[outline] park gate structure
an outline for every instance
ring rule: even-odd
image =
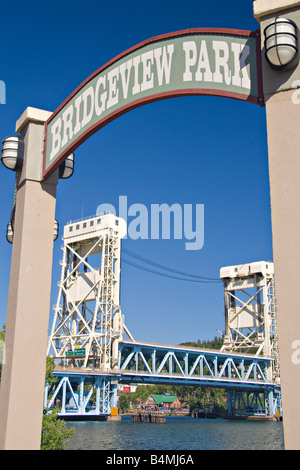
[[[300,71],[298,36],[300,21],[299,1],[294,0],[254,0],[254,15],[261,29],[255,31],[197,28],[164,34],[147,40],[118,55],[91,75],[53,112],[28,107],[16,123],[18,138],[16,165],[7,167],[17,172],[16,208],[13,226],[13,245],[6,328],[7,356],[3,369],[0,396],[0,447],[7,449],[24,448],[39,448],[42,422],[41,398],[45,374],[45,353],[47,338],[53,245],[53,226],[55,218],[56,187],[61,166],[85,140],[108,123],[134,108],[159,100],[187,95],[214,95],[243,100],[266,108],[267,122],[270,187],[274,261],[276,268],[280,362],[285,422],[285,444],[287,449],[299,448],[299,422],[298,391],[300,387],[299,361],[297,357],[300,325],[297,306],[300,224],[295,214],[300,214],[299,177],[299,82]],[[114,275],[109,277],[116,260],[112,254],[114,249],[109,241],[110,250],[101,262],[103,271],[77,272],[76,265],[80,264],[89,270],[86,259],[87,252],[79,253],[71,243],[63,269],[69,269],[69,254],[74,263],[70,277],[62,288],[60,309],[56,313],[56,323],[51,333],[51,345],[57,358],[74,370],[84,361],[88,368],[93,359],[107,377],[120,372],[120,381],[125,373],[120,367],[122,344],[122,319],[117,301],[110,303],[115,283]],[[200,351],[196,360],[200,368],[197,380],[201,382],[214,380],[233,385],[268,390],[268,404],[277,386],[270,375],[270,366],[275,361],[276,339],[270,357],[259,355],[268,349],[268,335],[263,342],[260,336],[265,325],[260,315],[255,324],[258,354],[236,353],[227,350],[242,345],[242,329],[234,320],[240,316],[235,308],[232,294],[226,336],[226,350],[215,353],[212,367],[206,351]],[[134,357],[137,373],[141,373],[138,366],[143,363],[152,379],[156,373],[162,379],[163,367],[157,372],[155,355],[162,356],[164,347],[153,353],[153,369],[142,358],[141,346],[133,342],[135,350],[125,363],[130,364]],[[176,363],[180,374],[190,374],[198,367],[184,368],[171,346],[163,365],[170,364],[164,381],[173,377],[172,364]],[[35,357],[35,368],[24,371],[23,357]],[[101,303],[87,285],[101,285]],[[24,391],[33,397],[24,409]],[[248,333],[244,345],[255,336]],[[97,249],[104,251],[104,239]],[[76,294],[85,289],[83,299]],[[84,397],[84,388],[79,396]]]

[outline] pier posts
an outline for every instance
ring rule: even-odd
[[[148,423],[165,424],[166,422],[166,418],[165,414],[158,412],[153,411],[155,412],[141,412],[133,413],[131,416],[131,421],[134,422],[144,422]]]

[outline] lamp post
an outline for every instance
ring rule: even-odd
[[[55,220],[56,188],[59,175],[58,168],[45,182],[42,177],[42,171],[44,132],[44,124],[52,113],[34,108],[27,108],[15,125],[18,136],[11,136],[3,142],[1,160],[7,168],[16,172],[16,198],[11,220],[7,228],[7,240],[13,242],[6,324],[6,335],[5,339],[6,361],[3,365],[0,392],[0,449],[11,450],[40,450],[43,408],[50,301],[53,241],[58,236],[58,224]]]
[[[295,346],[299,344],[300,336],[299,298],[300,232],[300,161],[299,157],[300,139],[299,133],[300,121],[300,107],[293,103],[294,83],[299,83],[300,73],[298,42],[298,31],[300,24],[300,2],[295,0],[255,0],[254,5],[254,15],[260,25],[262,52],[262,73],[267,122],[270,189],[272,224],[273,252],[276,288],[277,324],[280,365],[280,373],[285,449],[300,449],[300,406],[299,401],[300,379],[300,363],[294,360]]]

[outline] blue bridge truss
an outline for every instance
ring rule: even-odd
[[[187,385],[222,388],[227,390],[228,414],[235,415],[245,413],[247,409],[266,417],[272,417],[281,412],[280,387],[272,382],[272,358],[252,355],[226,352],[182,346],[174,346],[127,340],[119,343],[119,362],[117,368],[109,372],[104,373],[94,369],[84,369],[80,367],[80,358],[77,362],[77,368],[56,368],[54,375],[58,379],[56,384],[45,388],[45,408],[51,410],[55,404],[59,403],[61,408],[60,415],[66,419],[103,419],[111,414],[111,409],[117,407],[117,384],[162,384]]]

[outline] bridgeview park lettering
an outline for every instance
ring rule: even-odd
[[[47,136],[45,156],[45,168],[51,166],[56,159],[75,142],[81,143],[80,137],[95,127],[96,130],[130,109],[152,101],[178,95],[207,93],[208,90],[219,92],[231,93],[245,97],[257,95],[256,69],[253,74],[253,52],[256,42],[255,37],[241,36],[231,36],[212,34],[198,34],[194,35],[185,35],[162,41],[148,44],[129,53],[103,67],[81,86],[50,120],[47,126]]]

